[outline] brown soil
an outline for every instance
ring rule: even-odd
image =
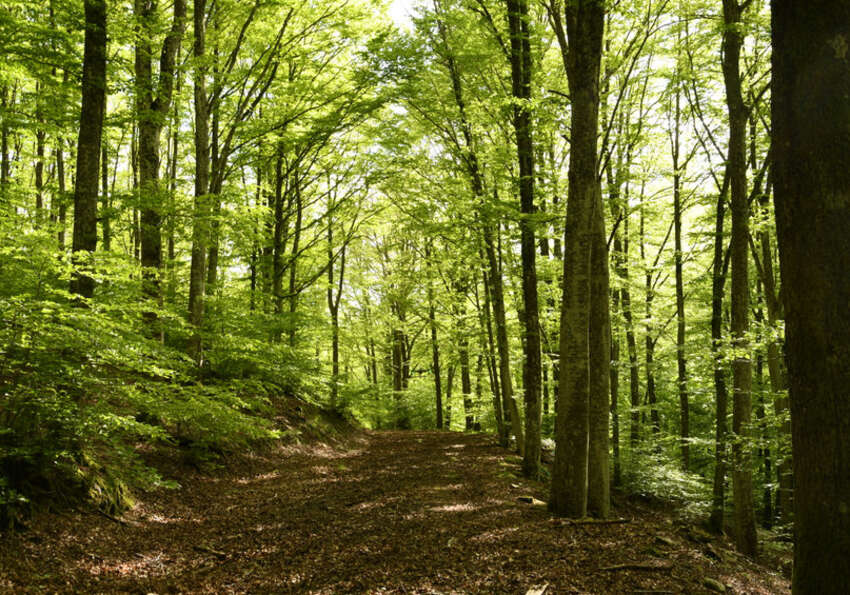
[[[576,524],[553,519],[540,502],[521,502],[520,497],[546,498],[542,484],[516,478],[517,459],[483,435],[428,432],[374,432],[350,448],[321,446],[285,447],[246,459],[216,473],[192,473],[181,478],[183,489],[153,493],[120,520],[91,513],[38,514],[27,531],[0,537],[0,590],[5,592],[146,593],[522,593],[548,585],[547,593],[712,593],[705,579],[713,579],[740,593],[788,593],[788,582],[780,576],[733,554],[722,542],[700,543],[690,528],[676,523],[670,513],[632,503],[621,504],[614,513],[628,522],[605,524]]]

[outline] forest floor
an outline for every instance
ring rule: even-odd
[[[237,460],[213,472],[179,470],[182,489],[153,492],[120,519],[88,512],[36,514],[26,531],[0,536],[0,592],[148,593],[360,593],[527,593],[533,588],[550,593],[705,593],[723,589],[740,593],[788,593],[790,585],[779,574],[735,555],[724,541],[706,541],[706,536],[661,507],[635,502],[618,502],[614,515],[623,522],[582,524],[553,519],[542,502],[546,494],[544,485],[516,477],[517,457],[498,447],[490,435],[437,432],[371,432],[346,447],[288,446]]]

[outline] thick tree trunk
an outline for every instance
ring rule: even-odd
[[[731,328],[735,357],[733,364],[733,430],[735,437],[732,448],[734,466],[732,471],[736,526],[735,537],[736,547],[743,553],[754,557],[757,552],[757,540],[753,498],[752,475],[748,441],[750,436],[752,372],[747,335],[749,328],[749,210],[746,171],[746,135],[747,109],[743,101],[739,60],[743,41],[741,29],[741,7],[736,0],[723,0],[725,28],[723,36],[723,71],[730,125],[729,142],[729,168],[732,222],[731,265],[732,286],[731,293]]]
[[[597,0],[580,0],[566,4],[565,13],[569,38],[568,52],[562,26],[558,35],[564,55],[572,102],[569,186],[564,241],[564,273],[560,333],[560,372],[556,429],[556,447],[549,506],[555,514],[574,517],[584,517],[588,510],[588,472],[597,476],[599,469],[588,470],[592,428],[597,426],[598,419],[591,420],[591,414],[601,409],[597,403],[591,405],[590,398],[603,398],[596,383],[592,382],[592,375],[604,374],[607,386],[608,365],[591,372],[590,365],[603,357],[608,361],[609,349],[601,349],[609,340],[607,329],[591,328],[607,318],[608,297],[607,276],[604,281],[604,292],[600,291],[603,284],[596,280],[601,250],[595,250],[596,237],[605,227],[594,222],[602,219],[601,189],[597,175],[597,134],[599,107],[599,76],[604,24],[604,4]],[[591,295],[597,295],[605,304],[604,314],[591,307]],[[551,12],[560,24],[559,8],[556,4]],[[604,399],[606,420],[608,414],[606,385]],[[596,501],[596,511],[602,512],[601,502]]]
[[[155,88],[153,77],[151,40],[153,35],[156,5],[146,0],[133,0],[136,22],[136,42],[134,67],[136,91],[136,113],[138,120],[138,157],[139,165],[141,261],[144,277],[143,291],[147,297],[157,303],[161,303],[160,273],[162,266],[162,199],[159,181],[160,157],[160,138],[165,115],[170,109],[174,87],[177,50],[181,42],[185,24],[186,7],[185,0],[174,0],[172,25],[163,43],[159,64],[158,80]],[[157,327],[157,315],[150,311],[145,317],[152,335],[162,340],[162,330]]]
[[[534,156],[530,107],[532,58],[530,49],[528,4],[525,0],[507,0],[511,53],[512,93],[516,103],[513,109],[513,122],[519,166],[519,182],[520,204],[522,216],[520,220],[522,273],[524,341],[523,381],[525,412],[525,445],[523,459],[523,472],[528,477],[536,477],[539,472],[540,458],[541,394],[541,347],[536,262],[535,231],[530,218],[534,213]]]
[[[850,593],[850,565],[846,564],[850,545],[850,403],[846,392],[850,382],[850,312],[847,307],[850,302],[850,235],[846,232],[850,215],[850,173],[845,159],[850,142],[848,46],[850,38],[850,3],[838,0],[813,0],[807,3],[773,0],[773,122],[776,219],[786,324],[793,448],[795,547],[793,586],[794,595]]]
[[[86,0],[84,4],[85,14],[85,31],[80,129],[78,138],[74,202],[74,220],[72,250],[76,257],[82,252],[94,253],[97,242],[97,211],[102,133],[106,102],[106,50],[107,40],[105,0]],[[95,285],[94,277],[75,269],[71,280],[70,291],[86,298],[92,298]]]

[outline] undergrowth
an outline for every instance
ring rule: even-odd
[[[291,348],[270,344],[255,324],[218,317],[215,323],[233,327],[208,340],[207,365],[199,368],[185,353],[188,334],[181,312],[157,307],[140,299],[139,268],[120,259],[95,262],[99,284],[94,299],[84,303],[67,292],[70,268],[62,258],[46,249],[52,238],[33,233],[0,250],[0,395],[0,528],[16,525],[38,505],[90,501],[111,514],[132,505],[134,492],[160,487],[178,487],[145,462],[143,452],[149,445],[171,445],[202,462],[278,437],[272,422],[273,399],[284,394],[310,394],[302,379],[309,376]],[[150,335],[149,312],[156,311],[158,328],[166,338],[164,344]]]

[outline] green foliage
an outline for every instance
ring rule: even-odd
[[[634,452],[626,468],[623,479],[626,492],[662,502],[673,503],[681,507],[682,512],[691,518],[700,519],[707,517],[711,500],[711,486],[707,481],[694,474],[682,471],[680,463],[676,458],[656,453]]]
[[[89,497],[109,512],[131,504],[133,490],[176,486],[143,462],[145,445],[177,445],[189,448],[195,457],[203,460],[222,453],[234,451],[278,436],[264,416],[270,412],[272,398],[288,387],[270,382],[273,376],[267,366],[286,361],[286,353],[278,349],[278,358],[270,358],[249,341],[222,342],[213,355],[223,361],[216,378],[203,382],[189,359],[181,352],[146,337],[141,330],[141,304],[126,299],[126,290],[135,286],[132,276],[139,272],[125,264],[103,260],[98,275],[109,303],[78,304],[63,288],[68,280],[68,267],[44,248],[45,236],[35,233],[22,237],[29,251],[5,250],[0,276],[3,290],[0,294],[0,428],[0,521],[7,525],[18,519],[32,500]],[[261,373],[245,374],[246,367]]]

